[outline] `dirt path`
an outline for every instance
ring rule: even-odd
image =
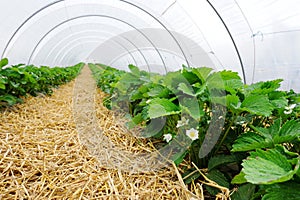
[[[112,143],[108,135],[103,133],[98,123],[98,119],[96,113],[96,84],[88,67],[85,67],[82,71],[81,75],[77,78],[74,89],[74,107],[73,111],[76,125],[80,140],[83,145],[86,146],[91,155],[95,156],[100,163],[107,168],[117,169],[131,173],[157,171],[166,166],[170,166],[169,161],[160,156],[159,152],[148,149],[148,152],[127,151],[128,148],[124,146],[120,140],[116,143]],[[124,132],[130,135],[130,132],[124,128],[118,132]],[[122,124],[120,118],[118,123],[116,120],[116,124]],[[103,106],[101,110],[106,110]],[[113,133],[116,135],[121,135],[118,133]],[[113,116],[113,113],[109,114]]]
[[[189,199],[190,195],[179,181],[175,170],[171,168],[159,172],[139,173],[130,173],[104,166],[110,163],[99,163],[96,156],[104,155],[108,152],[103,150],[100,154],[91,152],[91,148],[98,149],[98,136],[89,133],[100,131],[95,125],[88,127],[96,130],[86,129],[83,123],[84,119],[73,118],[79,110],[73,112],[73,104],[76,105],[76,98],[73,103],[73,89],[76,92],[77,83],[71,82],[57,89],[51,97],[28,97],[23,104],[18,105],[11,109],[0,112],[0,199],[120,199]],[[91,119],[90,114],[94,114],[91,118],[103,127],[103,135],[111,134],[111,137],[101,137],[102,146],[111,148],[113,144],[110,139],[117,143],[119,139],[111,133],[119,132],[122,127],[118,125],[118,118],[113,117],[110,112],[98,106],[94,107],[82,107],[83,110],[96,110],[93,112],[85,113],[87,118]],[[135,146],[136,141],[130,137],[121,139],[128,151]],[[86,97],[85,101],[92,101],[90,97]],[[101,116],[102,121],[97,118],[93,116]],[[83,87],[88,87],[88,80]],[[97,90],[97,97],[101,94]],[[143,151],[148,150],[145,145]],[[83,74],[89,71],[82,71]],[[122,137],[126,137],[123,133]]]

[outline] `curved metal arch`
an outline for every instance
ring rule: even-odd
[[[118,36],[120,37],[127,41],[136,48],[139,53],[140,53],[144,60],[147,66],[149,72],[151,72],[149,63],[148,62],[148,61],[145,56],[139,48],[131,41],[127,38],[123,36]]]
[[[180,4],[180,3],[177,2],[181,8],[187,15],[190,19],[195,27],[198,29],[203,38],[203,39],[207,45],[209,49],[208,53],[212,55],[216,61],[220,66],[223,66],[222,62],[219,59],[215,53],[214,53],[212,48],[210,44],[207,39],[203,33],[203,32],[196,22],[195,21],[188,13]]]
[[[52,59],[54,62],[55,64],[55,60],[56,62],[59,58],[59,54],[60,55],[68,48],[70,47],[68,46],[73,46],[69,44],[80,43],[77,38],[72,40],[71,40],[67,42],[68,43],[64,45],[56,52],[55,56],[52,57]],[[47,59],[49,56],[48,54]],[[82,39],[81,37],[80,39]],[[33,57],[32,59],[34,59]],[[52,54],[52,51],[51,52]]]
[[[169,53],[169,54],[177,57],[183,60],[185,59],[183,55],[179,53],[177,53],[168,49],[160,48],[158,48],[160,52],[165,53]],[[150,47],[143,47],[139,49],[141,50],[139,51],[143,51],[147,50],[145,51],[150,50],[154,50]],[[180,65],[178,62],[178,66],[182,65],[182,62]]]
[[[119,46],[125,50],[125,52],[126,52],[130,55],[136,65],[137,63],[134,57],[133,56],[125,46],[116,41],[112,41],[115,43]],[[78,43],[77,40],[79,39],[76,39],[71,41],[74,42]],[[54,59],[55,60],[59,59],[58,58],[57,55]],[[86,41],[85,41],[83,42],[79,43],[82,44],[86,43]],[[89,39],[97,39],[96,38],[96,37],[92,38]],[[96,42],[99,40],[93,40]],[[70,47],[66,47],[64,49],[68,48]],[[82,39],[81,37],[80,39]],[[86,38],[88,39],[90,38]]]
[[[144,55],[134,43],[128,39],[123,36],[119,35],[120,36],[116,36],[114,37],[118,37],[122,39],[123,39],[128,42],[136,48],[139,52],[143,58],[147,66],[149,71],[150,71],[149,63],[148,62]],[[135,59],[128,49],[126,47],[126,51],[130,54],[131,54],[131,56],[134,61],[137,67],[137,63]],[[102,30],[101,32],[99,31],[93,31],[95,32],[99,32],[99,33],[103,32]],[[113,42],[117,43],[114,39]],[[48,57],[50,53],[47,55],[47,59]],[[51,52],[54,50],[49,51]],[[109,33],[108,31],[107,33]],[[44,60],[46,60],[45,58]]]
[[[59,62],[62,63],[66,62],[64,61],[67,60],[67,64],[72,57],[74,55],[69,53],[72,52],[74,50],[75,50],[83,44],[78,44],[76,45],[68,50],[68,51],[64,53],[64,55],[60,60]],[[89,43],[88,41],[87,43]]]
[[[168,49],[160,48],[159,47],[159,51],[163,53],[167,53],[171,55],[175,56],[181,59],[182,60],[184,60],[184,58],[182,54],[178,53],[175,52]],[[138,52],[143,54],[141,55],[145,55],[141,52],[143,51],[152,50],[154,49],[150,47],[145,47],[137,49],[136,49],[131,52]],[[177,62],[177,63],[179,67],[182,63],[181,64]],[[122,55],[120,56],[118,57],[120,57],[124,56]],[[115,62],[114,60],[112,63]]]
[[[65,0],[58,0],[56,1],[55,1],[41,8],[35,12],[26,19],[25,20],[15,31],[8,41],[7,44],[6,44],[1,56],[1,59],[3,59],[5,52],[6,54],[7,49],[10,44],[12,40],[22,27],[32,18],[37,14],[49,7],[61,2]]]
[[[60,43],[61,45],[63,41],[65,41],[71,37],[66,37],[68,38],[65,38],[57,43],[57,44],[54,45],[54,48],[53,46],[47,55],[46,58],[43,59],[46,60],[49,56],[54,50],[54,49],[60,45]],[[81,32],[76,32],[76,34],[73,33],[71,36],[74,36],[81,33],[88,32],[86,31],[79,31]],[[109,33],[111,32],[98,31],[94,31],[92,32],[103,33]],[[67,30],[65,29],[61,31]]]
[[[207,0],[208,3],[217,15],[221,21],[225,28],[227,32],[230,37],[233,44],[239,60],[241,66],[243,78],[244,84],[246,84],[247,83],[245,73],[243,62],[239,52],[238,48],[232,35],[227,25],[219,13],[209,0]]]
[[[45,63],[45,60],[49,59],[48,58],[53,52],[58,46],[59,48],[59,44],[60,45],[68,39],[70,38],[68,37],[66,38],[65,38],[61,40],[57,43],[49,50],[47,56],[46,54],[46,58],[45,56],[43,60]],[[82,32],[77,32],[77,34],[81,33]],[[73,36],[76,34],[71,35]]]
[[[72,51],[80,46],[82,46],[82,43],[77,43],[79,44],[75,44],[64,52],[62,57],[61,58],[57,58],[57,61],[55,62],[59,63],[63,63],[64,60],[68,60],[71,55],[69,55],[70,51],[71,53]],[[88,43],[94,43],[94,41],[86,41],[85,43],[87,44]]]
[[[53,60],[55,61],[59,59],[58,58],[61,52],[63,52],[66,48],[70,48],[67,46],[71,43],[75,43],[73,42],[79,43],[77,41],[82,39],[82,36],[81,38],[77,39],[79,38],[76,38],[70,41],[68,41],[68,43],[61,48],[63,49],[60,49],[57,53],[57,54],[54,58]],[[81,44],[84,44],[84,42],[81,42]],[[127,51],[126,48],[125,51]],[[49,57],[49,56],[50,55],[46,56]],[[52,49],[51,52],[53,51]],[[122,49],[122,46],[121,47]]]
[[[70,56],[73,55],[69,53],[81,46],[83,44],[77,44],[75,45],[73,46],[75,47],[70,48],[68,51],[64,53],[65,55],[61,58],[59,62],[63,63],[66,59],[67,61],[70,60]],[[85,42],[88,43],[93,42],[91,41],[89,42]]]
[[[82,15],[65,20],[51,28],[48,32],[43,35],[43,36],[35,46],[32,52],[31,53],[27,63],[29,66],[32,57],[40,43],[44,40],[44,38],[54,30],[60,26],[68,22],[78,19],[88,17],[102,17],[116,20],[125,24],[126,24],[134,29],[140,33],[155,49],[159,56],[161,60],[166,71],[167,71],[165,63],[162,56],[161,55],[157,48],[149,38],[141,31],[137,28],[131,24],[125,21],[111,16],[94,14],[90,14],[88,15]]]
[[[190,66],[190,65],[186,55],[185,54],[180,44],[176,38],[168,28],[157,18],[152,14],[146,10],[140,7],[133,3],[129,2],[125,0],[119,0],[122,2],[126,3],[135,7],[141,10],[146,13],[150,16],[162,26],[170,35],[178,46],[181,52],[182,53],[187,64],[187,66],[191,67]]]
[[[7,50],[7,49],[10,44],[12,40],[22,27],[33,17],[44,10],[58,3],[64,2],[66,0],[57,0],[51,3],[50,3],[36,11],[25,20],[16,30],[10,38],[5,47],[2,53],[1,58],[2,59]],[[180,50],[185,58],[186,61],[188,66],[189,66],[189,62],[181,46],[174,35],[171,32],[161,21],[149,12],[142,8],[130,2],[124,0],[120,0],[120,1],[128,4],[137,8],[147,14],[158,22],[170,35],[174,40],[180,49]],[[166,71],[166,67],[164,61],[163,62]],[[161,56],[160,56],[162,60],[163,60]]]
[[[129,50],[130,49],[128,49],[122,44],[121,43],[114,40],[112,41],[122,48],[129,54],[133,61],[136,66],[137,66],[137,62],[135,58]],[[81,42],[77,43],[82,45],[83,44],[92,42],[92,40],[90,41]],[[55,60],[58,59],[56,56]],[[93,38],[93,39],[97,39],[95,38],[97,37]],[[98,40],[94,40],[95,42]],[[60,58],[63,59],[63,58],[64,57]],[[81,37],[80,39],[82,39]],[[69,46],[68,48],[70,48]]]
[[[128,54],[130,55],[133,60],[135,64],[136,67],[137,65],[137,60],[136,62],[135,58],[129,50],[129,48],[128,50],[125,46],[118,42],[113,40],[114,42],[118,44],[126,50],[127,50]]]

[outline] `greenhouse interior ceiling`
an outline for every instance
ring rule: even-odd
[[[183,66],[205,66],[220,70],[226,69],[238,72],[247,85],[255,82],[280,78],[285,79],[280,88],[287,90],[292,89],[299,92],[300,78],[300,13],[300,2],[296,0],[197,0],[87,0],[45,0],[41,1],[31,0],[0,1],[1,13],[0,52],[2,58],[8,57],[10,64],[24,63],[28,64],[54,66],[68,66],[82,61],[87,62],[103,63],[121,69],[127,69],[128,64],[133,64],[147,71],[163,73],[179,69]]]

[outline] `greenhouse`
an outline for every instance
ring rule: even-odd
[[[0,65],[0,199],[169,199],[204,200],[208,199],[229,200],[298,200],[300,195],[300,55],[300,0],[163,0],[53,0],[33,1],[10,0],[1,2]]]

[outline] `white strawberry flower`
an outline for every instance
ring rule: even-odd
[[[178,128],[182,126],[187,125],[189,121],[190,120],[185,118],[185,117],[181,117],[183,118],[177,122],[176,128]]]
[[[291,114],[293,110],[292,109],[290,110],[284,110],[284,114],[288,115]]]
[[[290,105],[285,107],[284,114],[288,115],[292,113],[293,109],[298,105],[296,104],[292,104]]]
[[[186,135],[192,140],[194,141],[194,140],[198,139],[199,134],[198,136],[198,130],[197,130],[193,128],[190,129],[186,131]]]
[[[172,139],[172,134],[164,134],[163,138],[168,144]]]

